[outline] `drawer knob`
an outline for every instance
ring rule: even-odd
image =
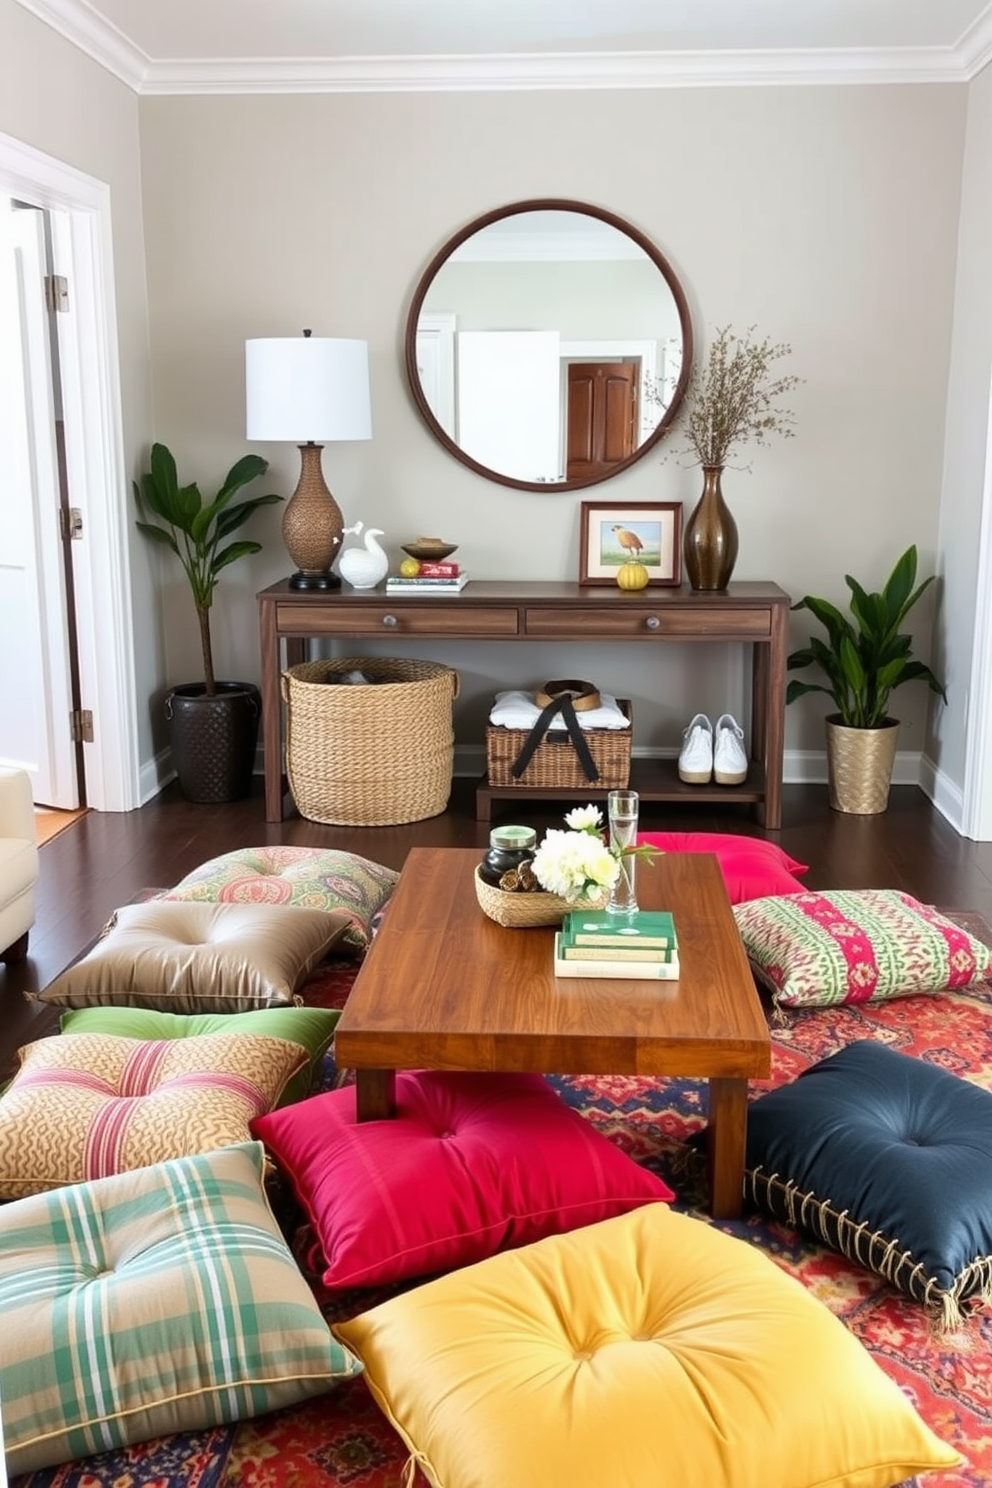
[[[391,614],[387,614],[382,617],[382,622],[385,627],[390,628],[396,627],[398,624],[398,616]]]
[[[655,615],[651,615],[646,620],[646,628],[652,631],[660,629],[661,622],[659,617]]]

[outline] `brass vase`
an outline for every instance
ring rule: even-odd
[[[685,528],[683,550],[686,574],[693,590],[722,590],[727,587],[736,562],[738,551],[738,533],[736,523],[723,498],[721,487],[722,466],[703,466],[704,483],[701,498],[690,515]]]

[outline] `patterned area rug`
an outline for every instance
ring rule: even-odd
[[[385,1488],[405,1488],[406,1451],[361,1381],[293,1409],[201,1434],[171,1437],[11,1480],[11,1488]],[[762,1248],[842,1319],[904,1391],[930,1426],[967,1458],[965,1467],[930,1478],[936,1488],[988,1488],[992,1481],[992,1310],[971,1318],[962,1333],[941,1339],[931,1334],[920,1308],[876,1277],[778,1223],[752,1216],[720,1227]],[[856,1039],[875,1038],[992,1089],[992,983],[970,993],[908,998],[875,1007],[800,1013],[772,1028],[773,1065],[771,1081],[754,1086],[754,1093],[792,1080],[803,1068]],[[705,1091],[699,1081],[612,1077],[553,1077],[551,1082],[565,1100],[635,1159],[662,1176],[680,1194],[676,1208],[704,1216],[704,1194],[687,1161],[686,1139],[705,1123]],[[357,973],[355,963],[338,961],[313,974],[304,999],[313,1006],[342,1006]],[[312,1275],[311,1283],[329,1321],[350,1316],[386,1298],[388,1290],[329,1295]],[[287,1207],[284,1227],[303,1269],[311,1236]],[[320,1089],[332,1088],[346,1080],[328,1057],[321,1072]],[[992,943],[989,927],[975,915],[955,915],[971,932]]]

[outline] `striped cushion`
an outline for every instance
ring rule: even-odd
[[[261,1184],[263,1159],[260,1145],[248,1143],[21,1200],[0,1209],[0,1383],[9,1473],[18,1474],[161,1435],[202,1429],[294,1404],[360,1372],[361,1366],[345,1347],[335,1342],[270,1213]]]
[[[281,905],[346,913],[349,921],[339,949],[363,950],[370,940],[374,919],[394,890],[399,872],[351,852],[287,846],[248,847],[230,852],[203,863],[161,897],[200,902]]]
[[[213,1034],[181,1040],[141,1040],[103,1034],[66,1034],[42,1039],[19,1050],[20,1069],[0,1099],[0,1199],[15,1198],[249,1140],[249,1120],[272,1109],[290,1078],[309,1063],[305,1049],[289,1040],[246,1034]]]
[[[938,911],[895,889],[793,894],[787,897],[764,898],[735,906],[733,911],[753,972],[780,1006],[813,1007],[864,1003],[913,994],[963,988],[989,975],[992,951]]]

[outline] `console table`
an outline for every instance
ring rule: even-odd
[[[442,596],[388,596],[381,590],[320,593],[292,590],[285,579],[258,593],[266,821],[283,819],[283,720],[280,681],[281,667],[303,661],[306,640],[381,637],[461,641],[680,644],[697,642],[749,644],[752,652],[752,694],[749,726],[750,762],[746,782],[736,787],[687,785],[678,780],[676,760],[632,760],[630,785],[647,801],[740,801],[755,804],[769,830],[781,827],[781,813],[788,594],[772,582],[732,582],[724,592],[695,592],[685,588],[651,588],[628,595],[613,587],[586,587],[567,582],[471,581],[461,593]],[[575,791],[491,785],[484,778],[476,791],[478,820],[489,820],[492,799],[575,798]],[[591,787],[580,794],[593,800],[606,794]]]

